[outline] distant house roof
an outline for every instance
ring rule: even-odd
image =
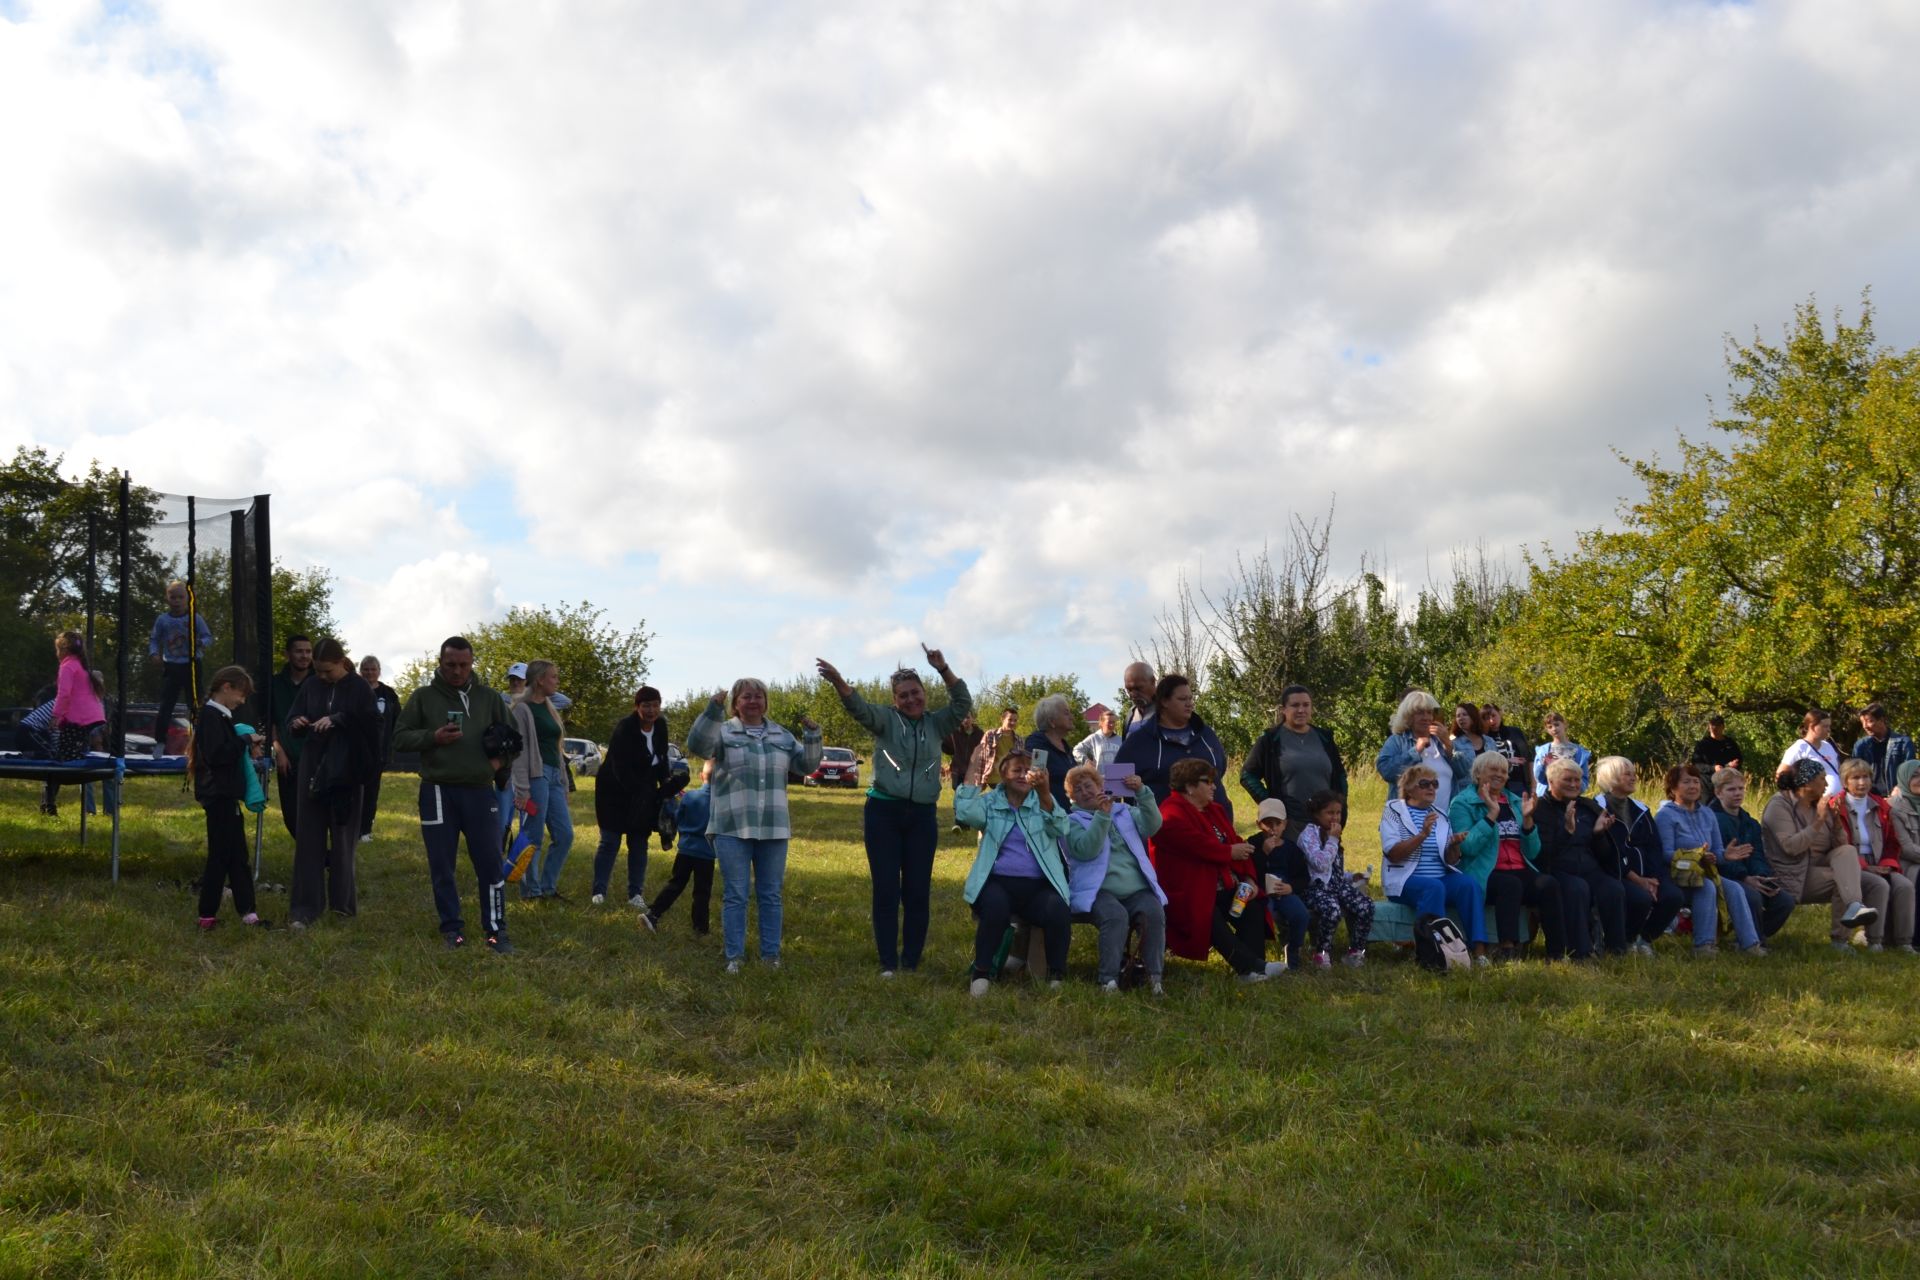
[[[1095,702],[1083,712],[1083,719],[1089,724],[1097,724],[1102,716],[1108,714],[1110,709],[1103,704]]]

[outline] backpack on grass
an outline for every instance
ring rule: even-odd
[[[1453,920],[1445,916],[1424,915],[1417,920],[1413,930],[1417,962],[1426,970],[1442,973],[1455,969],[1471,969],[1472,959],[1466,940]]]

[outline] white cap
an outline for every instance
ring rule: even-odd
[[[507,668],[506,674],[509,679],[527,679],[527,667],[526,662],[516,662]]]

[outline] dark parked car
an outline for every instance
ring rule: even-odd
[[[851,749],[840,747],[824,747],[820,764],[806,779],[808,785],[836,785],[855,789],[860,785],[859,772],[860,760]]]

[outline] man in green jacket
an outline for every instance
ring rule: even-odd
[[[510,954],[504,914],[505,901],[498,800],[493,781],[502,761],[487,755],[482,742],[488,726],[507,723],[500,696],[473,676],[474,655],[469,641],[456,635],[442,643],[436,677],[411,695],[400,714],[393,738],[394,750],[420,753],[420,814],[434,899],[442,933],[449,949],[466,945],[455,871],[460,836],[465,834],[468,854],[479,884],[482,923],[487,948],[496,954]]]

